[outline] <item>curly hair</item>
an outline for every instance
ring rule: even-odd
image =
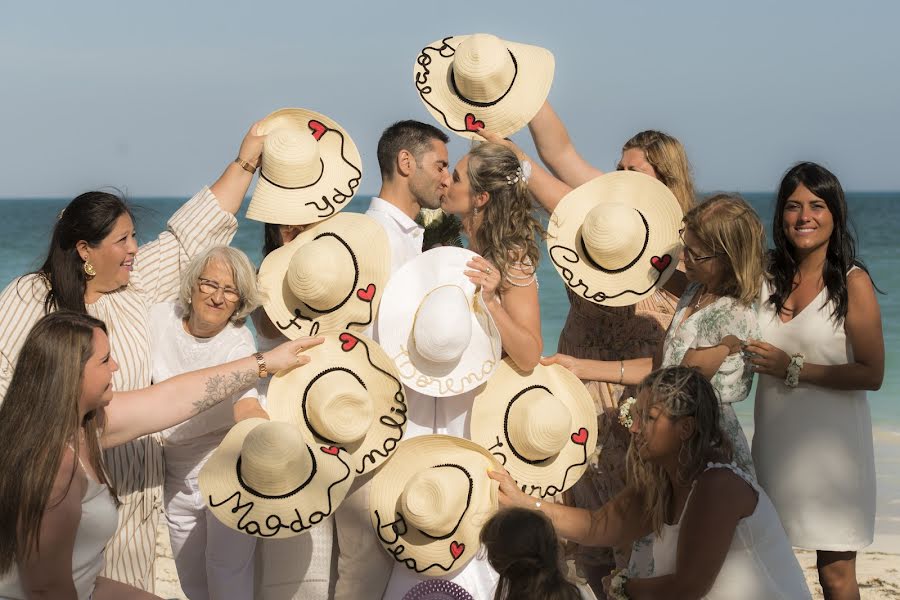
[[[683,145],[675,138],[663,132],[652,130],[647,130],[638,133],[626,142],[622,149],[623,153],[630,149],[638,149],[643,151],[646,160],[654,169],[658,179],[668,187],[676,197],[682,209],[683,213],[687,213],[695,204],[695,195],[690,165]]]
[[[681,366],[672,366],[656,370],[642,380],[637,389],[638,395],[645,393],[649,396],[645,411],[656,404],[671,418],[694,417],[693,433],[685,442],[679,454],[678,484],[685,484],[697,477],[711,457],[727,462],[731,460],[733,452],[730,441],[721,429],[719,420],[720,412],[719,398],[711,383],[697,369]],[[662,530],[662,525],[676,517],[668,513],[673,492],[673,485],[663,468],[640,458],[639,451],[632,436],[627,457],[629,487],[642,499],[644,511],[649,517],[654,530],[658,535]]]
[[[519,160],[513,151],[502,145],[484,142],[474,145],[470,151],[467,172],[472,195],[487,193],[490,200],[482,207],[483,215],[481,223],[474,236],[475,246],[480,254],[496,265],[505,288],[511,280],[521,279],[521,275],[509,273],[513,267],[528,275],[536,271],[540,255],[537,239],[544,239],[545,230],[534,214],[535,205],[528,191]]]

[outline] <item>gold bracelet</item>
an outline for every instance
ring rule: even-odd
[[[260,352],[253,354],[258,364],[258,377],[261,379],[266,378],[268,375],[267,367],[264,358],[263,354]]]
[[[241,166],[241,168],[250,173],[253,174],[256,172],[257,167],[239,157],[238,157],[233,161],[237,164]]]

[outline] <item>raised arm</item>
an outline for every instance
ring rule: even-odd
[[[76,467],[77,459],[71,450],[66,448],[43,515],[38,536],[38,546],[17,562],[23,590],[28,598],[42,598],[68,600],[77,600],[77,593],[73,579],[72,564],[75,540],[82,513],[81,500],[86,488],[85,474]]]
[[[538,499],[523,493],[506,470],[488,472],[489,477],[499,482],[499,500],[501,507],[519,507],[539,510],[550,518],[559,536],[585,546],[617,547],[626,546],[649,532],[650,524],[643,514],[641,498],[630,487],[624,490],[598,510],[590,511],[555,503],[541,502],[538,507]]]
[[[227,165],[225,170],[218,180],[209,187],[223,210],[235,215],[240,208],[254,175],[234,160]],[[258,122],[252,125],[243,140],[238,151],[237,158],[255,168],[259,166],[265,135],[257,135]]]
[[[541,108],[529,124],[529,128],[540,158],[555,176],[570,187],[574,188],[603,174],[603,172],[590,165],[576,150],[563,123],[553,109],[549,102],[545,102]]]
[[[523,267],[521,263],[511,263],[508,275],[517,285],[501,281],[501,276],[496,267],[483,257],[477,257],[467,263],[471,270],[464,272],[474,284],[482,286],[482,298],[496,325],[502,341],[503,349],[522,371],[530,371],[537,365],[541,355],[542,345],[540,314],[536,276],[532,268]],[[496,290],[504,283],[502,301]]]
[[[258,379],[259,368],[255,356],[250,356],[239,360],[173,377],[153,386],[139,390],[114,394],[112,401],[105,409],[106,421],[101,442],[105,448],[116,446],[141,436],[160,431],[184,421],[225,399],[252,386]],[[304,338],[286,342],[263,354],[267,369],[271,373],[304,365],[309,362],[309,357],[301,354],[302,351],[323,342],[324,338]]]
[[[800,372],[800,381],[828,388],[847,390],[879,390],[883,382],[885,357],[883,333],[880,311],[872,282],[868,274],[860,268],[848,274],[848,311],[844,322],[847,338],[852,351],[853,362],[837,365],[821,365],[805,362]],[[784,380],[791,358],[782,350],[763,341],[754,340],[746,345],[746,350],[759,356],[751,360],[756,372],[772,376]]]

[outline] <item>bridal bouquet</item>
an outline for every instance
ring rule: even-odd
[[[415,220],[420,225],[424,227],[423,252],[438,246],[451,246],[462,247],[461,230],[461,223],[458,217],[446,214],[441,208],[436,209],[421,209]]]

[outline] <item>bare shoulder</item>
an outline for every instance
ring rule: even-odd
[[[711,468],[699,475],[691,502],[702,507],[716,505],[733,507],[739,517],[743,518],[751,514],[755,509],[758,499],[758,494],[750,483],[729,468]]]
[[[71,449],[65,448],[61,462],[52,486],[46,509],[65,513],[76,510],[80,516],[81,502],[85,492],[87,483],[85,473],[80,467],[74,453]]]

